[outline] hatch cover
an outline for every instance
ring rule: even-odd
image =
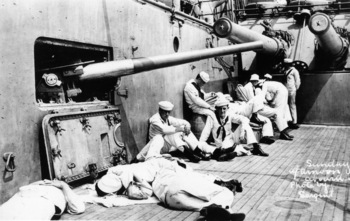
[[[61,114],[54,114],[45,116],[43,120],[43,129],[45,144],[45,151],[47,159],[50,179],[56,178],[60,180],[64,180],[68,183],[88,177],[96,178],[99,173],[106,170],[110,167],[118,164],[122,164],[126,163],[126,155],[124,145],[120,135],[120,124],[121,120],[118,108],[112,108],[104,110],[85,111]]]

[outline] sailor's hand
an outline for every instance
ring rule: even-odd
[[[245,141],[245,131],[243,130],[239,137],[239,138],[241,142]]]
[[[183,126],[179,126],[181,127],[176,127],[175,132],[185,132],[185,127]]]
[[[215,111],[215,108],[212,106],[210,106],[209,109],[213,111]]]
[[[62,189],[65,184],[64,182],[56,179],[52,180],[48,180],[47,179],[43,180],[43,185],[52,186],[56,187],[60,189]]]
[[[185,135],[187,135],[191,133],[190,127],[186,126],[185,125],[184,130]]]

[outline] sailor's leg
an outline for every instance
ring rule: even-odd
[[[290,112],[292,116],[292,122],[293,124],[297,124],[297,117],[296,100],[296,91],[291,91],[290,93],[289,91],[288,105],[289,103]]]
[[[214,203],[220,205],[224,208],[230,208],[233,202],[234,196],[233,192],[226,188],[227,187],[222,187],[207,179],[195,173],[192,173],[187,176],[177,176],[175,180],[168,187],[168,191],[166,195],[166,204],[171,208],[178,209],[199,211],[201,209]]]
[[[274,135],[273,130],[272,123],[270,119],[264,116],[260,115],[258,115],[258,117],[261,121],[265,122],[262,129],[262,136],[265,137],[270,137]]]

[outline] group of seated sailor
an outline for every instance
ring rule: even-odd
[[[297,79],[299,83],[294,83],[295,92],[291,93],[288,89],[288,81],[285,85],[276,81],[272,81],[272,76],[266,73],[262,81],[257,74],[252,74],[249,82],[244,86],[239,85],[237,91],[242,99],[233,102],[232,96],[214,92],[206,93],[202,88],[210,79],[208,73],[202,71],[195,78],[187,82],[184,88],[185,101],[193,113],[206,116],[205,125],[198,140],[191,131],[191,126],[188,121],[169,116],[174,107],[172,103],[168,101],[160,101],[158,112],[149,119],[149,141],[147,144],[135,158],[139,161],[144,161],[152,157],[171,152],[177,150],[181,152],[192,162],[198,162],[202,160],[214,159],[218,161],[226,161],[231,160],[237,156],[252,154],[267,157],[269,154],[262,150],[260,143],[270,144],[275,143],[273,122],[279,131],[279,139],[292,141],[294,137],[287,132],[291,129],[297,129],[296,119],[295,94],[300,85],[300,79],[293,76],[293,80]],[[290,59],[285,59],[286,72],[290,77],[290,72],[294,72],[299,76],[296,69],[292,68]],[[251,126],[257,125],[261,130],[262,137],[258,140]],[[290,99],[292,93],[295,99]],[[295,102],[290,103],[291,100]]]
[[[200,72],[197,77],[186,84],[184,91],[186,102],[194,113],[206,115],[206,123],[198,140],[191,131],[191,126],[188,121],[169,116],[175,105],[168,101],[160,101],[158,112],[149,119],[149,141],[136,157],[138,162],[127,165],[120,165],[109,168],[106,174],[95,183],[95,189],[98,196],[104,196],[108,194],[125,194],[131,199],[146,199],[154,194],[166,207],[181,210],[199,211],[207,220],[214,219],[230,220],[235,215],[231,209],[236,192],[243,192],[242,184],[236,179],[226,180],[210,174],[203,174],[195,171],[181,159],[171,157],[170,153],[176,150],[180,151],[192,162],[214,159],[218,161],[228,161],[238,156],[251,154],[266,157],[270,155],[261,149],[260,143],[271,144],[275,142],[272,121],[276,124],[280,134],[279,138],[285,140],[293,140],[293,136],[288,133],[288,129],[297,129],[295,107],[288,109],[295,100],[295,94],[300,85],[300,79],[296,69],[289,66],[290,60],[285,60],[288,73],[286,77],[293,75],[293,79],[297,79],[291,92],[286,86],[279,82],[272,80],[272,75],[266,74],[262,81],[257,74],[251,75],[250,82],[244,86],[237,86],[237,95],[240,101],[233,101],[231,96],[220,93],[205,93],[202,88],[209,80],[209,75],[204,72]],[[26,219],[49,220],[55,215],[60,215],[65,211],[72,214],[77,214],[85,212],[85,205],[81,198],[76,195],[65,182],[56,180],[43,180],[20,188],[19,192],[0,206],[0,220],[21,220]],[[252,123],[261,126],[262,138],[258,141],[251,126]],[[239,214],[236,220],[244,220],[244,214]],[[209,141],[210,134],[213,139]]]

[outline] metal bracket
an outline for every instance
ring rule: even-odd
[[[58,132],[61,136],[62,135],[61,131],[65,131],[66,130],[62,128],[60,124],[60,120],[53,120],[55,121],[50,121],[50,126],[52,127],[56,127],[56,131],[55,135],[57,135]]]
[[[123,165],[126,164],[126,151],[124,146],[122,149],[119,149],[115,151],[112,155],[112,157],[110,163],[114,165],[113,166],[119,165]]]
[[[6,152],[8,153],[4,153],[3,158],[6,163],[5,170],[5,171],[10,172],[14,172],[16,169],[15,163],[14,161],[15,157],[13,152]]]
[[[84,117],[80,119],[80,121],[83,126],[83,130],[87,132],[89,135],[90,133],[91,126],[88,118]]]
[[[118,89],[117,91],[117,95],[120,96],[127,98],[128,98],[128,89],[127,88],[123,90]]]
[[[95,179],[99,176],[98,175],[97,165],[94,163],[90,164],[88,166],[88,172],[90,173],[90,177],[94,179]]]
[[[73,163],[68,163],[67,166],[69,169],[72,169],[76,167],[77,166]]]
[[[106,121],[107,119],[108,125],[109,126],[113,126],[114,124],[114,118],[113,114],[109,114],[105,116]]]
[[[51,152],[53,157],[54,158],[58,157],[62,157],[61,152],[61,150],[57,148],[56,150],[56,148],[52,148]]]

